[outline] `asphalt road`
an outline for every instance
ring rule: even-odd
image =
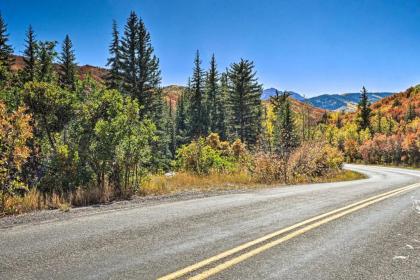
[[[420,279],[420,186],[394,193],[390,191],[420,182],[420,171],[357,165],[347,165],[346,167],[367,174],[370,178],[351,182],[291,186],[155,204],[115,210],[101,211],[71,218],[32,222],[0,229],[0,279],[154,279],[168,275],[191,265],[196,265],[180,278],[186,278],[199,275],[196,279],[204,279],[207,272],[211,279]],[[301,225],[295,224],[362,200],[365,202],[337,211]],[[277,231],[294,225],[294,228],[276,235]],[[224,258],[207,259],[221,253],[225,254]],[[204,266],[199,265],[202,260],[208,260]],[[258,243],[258,238],[267,238]],[[388,191],[388,196],[380,196]]]

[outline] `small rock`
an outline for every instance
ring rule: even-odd
[[[394,255],[393,260],[404,260],[409,258],[409,256],[395,256]]]
[[[406,247],[409,249],[413,250],[414,248],[412,245],[408,244],[406,244]]]
[[[166,177],[171,177],[175,176],[176,173],[172,171],[170,172],[168,172],[164,174]]]

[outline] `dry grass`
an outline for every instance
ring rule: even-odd
[[[250,174],[243,172],[244,173],[230,174],[213,174],[205,176],[200,176],[188,173],[178,173],[170,178],[162,175],[150,177],[142,186],[140,194],[143,195],[158,195],[182,192],[183,191],[203,191],[240,189],[261,188],[282,184],[282,182],[271,182],[267,184],[258,183],[258,179],[250,176]],[[294,179],[290,184],[314,183],[333,182],[355,180],[366,178],[363,174],[357,172],[346,170],[339,170],[318,178],[305,178],[303,177]]]
[[[19,214],[25,213],[37,210],[50,209],[59,209],[66,212],[70,210],[70,203],[64,197],[57,194],[49,195],[44,195],[40,192],[35,189],[32,189],[23,196],[7,196],[5,200],[4,210],[4,214],[8,215]]]
[[[107,186],[103,191],[98,188],[94,188],[87,190],[80,188],[68,195],[60,195],[55,193],[51,195],[43,194],[35,189],[32,189],[23,196],[6,196],[3,212],[0,214],[7,215],[21,214],[37,210],[50,209],[58,209],[64,212],[69,212],[72,206],[83,206],[101,203],[106,203],[112,201],[114,198],[114,192],[111,187]]]
[[[358,180],[368,178],[363,174],[358,172],[347,170],[340,170],[332,172],[331,172],[321,177],[313,178],[303,178],[295,179],[292,184],[309,183],[323,183],[338,182],[345,181]]]
[[[189,191],[197,191],[206,192],[218,190],[251,189],[262,188],[282,184],[282,182],[271,182],[267,184],[258,183],[258,179],[245,172],[230,174],[220,174],[216,173],[204,176],[201,176],[183,172],[170,177],[159,175],[152,176],[142,184],[140,195],[159,195]],[[115,197],[114,190],[108,185],[103,191],[99,188],[84,189],[80,188],[71,194],[63,196],[57,194],[49,195],[45,195],[34,189],[31,190],[23,196],[8,196],[5,200],[4,215],[20,214],[37,210],[50,209],[59,209],[64,212],[70,211],[72,206],[84,206],[94,204],[111,202]],[[325,176],[317,178],[296,178],[289,184],[315,183],[345,181],[361,179],[365,178],[364,175],[353,171],[341,170],[340,171],[332,172]]]
[[[216,173],[208,175],[196,175],[185,172],[181,172],[171,177],[167,177],[163,175],[156,176],[152,176],[142,184],[140,195],[158,195],[178,192],[192,190],[196,190],[207,191],[212,190],[233,189],[251,185],[256,185],[256,183],[250,175],[244,172],[231,174],[220,174]]]

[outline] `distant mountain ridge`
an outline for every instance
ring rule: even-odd
[[[264,89],[261,98],[264,100],[268,100],[270,97],[275,95],[277,89],[274,88]],[[295,99],[295,100],[302,101],[302,102],[306,100],[303,96],[298,93],[292,91],[288,91],[288,93],[291,95],[289,96]],[[282,93],[282,91],[278,91],[281,93]]]
[[[291,97],[299,101],[307,103],[315,107],[327,110],[336,111],[354,111],[359,101],[360,93],[329,94],[324,94],[317,96],[305,99],[301,94],[294,92],[290,91]],[[368,93],[369,101],[373,103],[382,99],[383,98],[393,95],[395,93],[389,92],[372,92]],[[270,98],[269,97],[274,95],[276,90],[275,88],[264,89],[262,96],[262,99],[266,100]]]

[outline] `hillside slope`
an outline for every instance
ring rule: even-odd
[[[412,105],[415,111],[417,116],[420,116],[420,84],[416,86],[411,87],[404,91],[391,96],[389,96],[374,103],[371,107],[374,113],[381,111],[381,113],[387,116],[390,116],[397,121],[403,120],[407,113],[410,104]]]

